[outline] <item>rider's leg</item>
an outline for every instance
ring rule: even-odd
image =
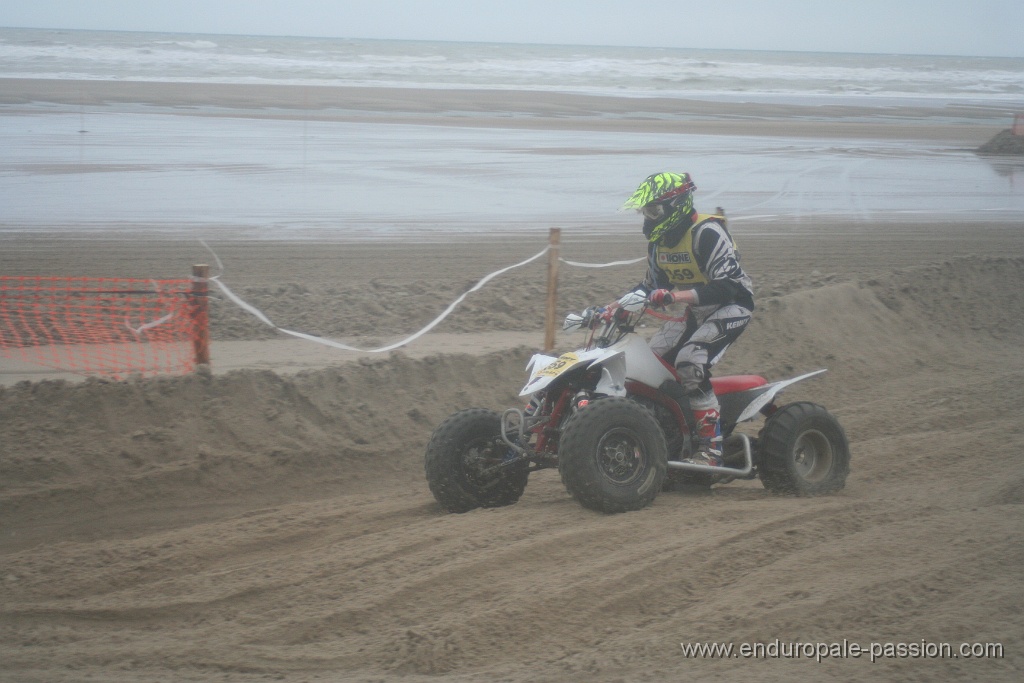
[[[694,428],[698,442],[692,460],[703,464],[718,466],[723,465],[722,454],[722,438],[720,420],[720,404],[713,391],[702,392],[689,398],[694,421]]]
[[[699,359],[702,354],[701,345],[688,343],[684,348],[690,358],[681,363],[677,360],[677,373],[680,379],[678,395],[672,395],[680,404],[690,422],[691,432],[695,445],[692,455],[686,461],[719,467],[722,463],[720,416],[720,404],[712,389],[705,364],[693,361]]]
[[[733,303],[712,312],[684,343],[676,357],[675,365],[680,379],[680,386],[691,412],[693,436],[697,438],[697,447],[691,461],[696,463],[718,466],[722,464],[722,445],[719,402],[712,389],[710,381],[710,370],[722,357],[730,345],[737,339],[749,322],[752,312]]]
[[[651,338],[649,342],[649,346],[654,353],[664,358],[671,362],[671,355],[673,351],[677,351],[682,339],[686,336],[687,328],[687,323],[683,321],[670,320],[665,322],[662,326]]]

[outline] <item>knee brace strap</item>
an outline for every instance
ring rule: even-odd
[[[685,393],[692,394],[698,391],[705,378],[704,369],[700,366],[690,363],[679,363],[676,368],[679,378],[679,382]]]

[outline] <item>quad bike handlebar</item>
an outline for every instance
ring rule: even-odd
[[[587,350],[595,345],[603,347],[614,343],[630,332],[634,332],[641,318],[647,314],[662,320],[684,321],[689,314],[688,306],[682,316],[667,316],[654,311],[654,305],[650,300],[649,295],[641,290],[628,293],[615,302],[603,307],[588,307],[580,313],[568,313],[563,324],[563,331],[574,331],[580,329],[589,330],[592,334],[586,345]]]
[[[572,331],[578,329],[593,329],[600,324],[606,324],[614,322],[622,323],[627,322],[630,315],[635,314],[643,315],[649,305],[648,295],[640,290],[638,290],[627,294],[615,302],[603,307],[588,307],[580,313],[569,313],[564,320],[563,331]]]

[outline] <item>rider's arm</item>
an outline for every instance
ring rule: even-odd
[[[656,246],[651,244],[648,250],[648,268],[644,279],[630,291],[635,291],[640,290],[647,294],[656,289],[674,289],[674,285],[670,283],[668,275],[657,265]]]
[[[698,295],[695,289],[672,290],[672,302],[690,305],[697,305],[700,303]]]
[[[721,226],[716,223],[705,225],[698,236],[695,252],[699,265],[709,280],[708,284],[698,285],[686,292],[696,300],[690,301],[680,296],[682,292],[674,292],[676,301],[684,301],[696,305],[719,305],[734,302],[747,291],[743,284],[744,279],[749,281],[739,264],[738,258],[730,240]]]
[[[737,296],[743,291],[742,287],[733,281],[725,280],[712,281],[705,285],[699,285],[685,292],[692,297],[693,301],[686,300],[680,296],[681,292],[673,292],[676,302],[684,301],[693,305],[720,305],[734,302]]]

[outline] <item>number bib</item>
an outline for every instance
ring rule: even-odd
[[[685,288],[708,283],[708,279],[698,266],[694,249],[693,241],[699,225],[709,220],[723,221],[724,217],[715,215],[698,215],[697,220],[675,247],[666,247],[659,244],[656,248],[656,261],[658,268],[664,272],[672,285]]]

